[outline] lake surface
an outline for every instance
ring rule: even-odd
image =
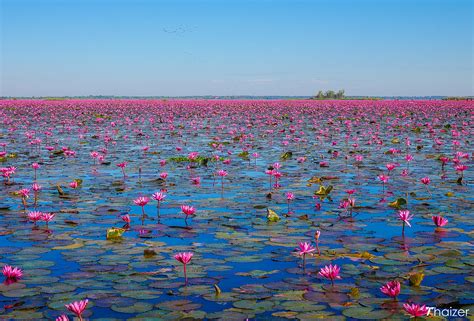
[[[61,314],[69,314],[64,304],[89,299],[83,318],[93,320],[146,320],[205,319],[238,320],[380,319],[407,320],[402,303],[412,302],[429,306],[474,308],[473,244],[474,208],[473,169],[474,103],[437,101],[293,101],[120,100],[0,100],[2,167],[15,166],[15,172],[0,185],[0,268],[6,264],[23,269],[22,279],[0,285],[0,319],[53,320]],[[392,279],[402,283],[397,302],[384,295],[379,288]],[[318,275],[321,268],[331,263],[340,266],[340,278],[332,283]],[[315,231],[321,232],[317,250],[304,259],[297,254],[298,242],[309,242],[316,247]],[[53,221],[32,223],[27,214],[33,210],[55,214]],[[173,258],[178,252],[194,252],[187,269],[187,283],[183,274],[183,265]],[[403,232],[398,212],[407,208],[414,216]],[[449,220],[446,226],[436,229],[431,216],[439,215]],[[106,239],[108,228],[122,228],[122,237]],[[186,219],[180,205],[190,205],[196,208],[195,215]],[[158,208],[151,194],[161,191],[167,196]],[[143,209],[133,203],[140,195],[151,198]],[[25,207],[17,191],[23,188],[30,189]],[[273,210],[280,219],[273,222],[267,219],[267,209]],[[340,208],[346,198],[356,199],[353,207]],[[329,194],[314,195],[321,188],[333,187]],[[275,187],[275,176],[265,173],[272,170],[282,176]],[[386,185],[377,178],[380,174],[390,176]],[[409,280],[424,275],[418,287]],[[125,176],[117,165],[126,161]],[[131,221],[128,227],[121,217],[128,214]],[[42,187],[37,193],[31,189],[34,182]],[[295,198],[288,203],[286,192],[294,193]],[[228,175],[222,178],[215,173],[224,169]],[[455,165],[466,165],[465,171],[456,171]],[[428,186],[420,182],[423,177],[431,178]],[[439,158],[445,156],[450,160],[443,166]],[[199,155],[193,161],[188,155],[195,152]],[[164,171],[168,174],[166,180],[159,177]],[[200,176],[200,185],[191,182]],[[77,179],[78,188],[69,187]],[[32,164],[37,162],[36,178]],[[390,172],[386,164],[395,164]],[[398,207],[393,202],[401,197]]]

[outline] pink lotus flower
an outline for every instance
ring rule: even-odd
[[[127,224],[130,224],[131,220],[129,214],[127,214],[122,216],[121,215],[122,220]]]
[[[383,174],[379,174],[381,175],[378,175],[378,179],[384,183],[384,184],[388,182],[389,180],[389,176]]]
[[[76,156],[76,152],[71,150],[64,150],[64,155],[67,157],[74,157]]]
[[[67,304],[65,306],[68,310],[72,312],[78,317],[80,321],[83,321],[82,314],[86,308],[89,301],[87,299],[79,301],[78,301]]]
[[[221,195],[223,198],[224,184],[224,176],[225,178],[228,174],[227,171],[223,170],[219,170],[218,172],[217,170],[217,175],[221,177]]]
[[[389,180],[389,176],[383,174],[379,174],[381,175],[378,175],[378,179],[382,182],[383,186],[383,193],[385,189],[385,184],[388,183]]]
[[[201,181],[201,178],[199,177],[195,177],[191,178],[191,181],[193,185],[200,185]]]
[[[349,205],[352,209],[355,205],[355,198],[348,198],[347,200],[349,204]]]
[[[164,180],[166,180],[168,176],[168,173],[166,172],[162,172],[161,174],[160,172],[160,176],[159,174],[160,178],[162,178]]]
[[[123,169],[126,168],[127,164],[127,162],[122,162],[117,164],[116,165],[116,166]]]
[[[289,216],[292,212],[290,210],[290,203],[295,197],[293,193],[292,192],[288,192],[286,193],[287,205],[288,214]],[[276,184],[275,184],[277,188],[279,186],[277,182]]]
[[[386,167],[388,171],[393,171],[391,170],[395,169],[396,165],[392,163],[388,163],[387,165],[386,163]]]
[[[24,189],[20,189],[17,193],[24,199],[29,198],[30,189],[26,188],[22,188]]]
[[[2,271],[4,276],[5,276],[7,283],[10,283],[18,281],[23,275],[23,271],[19,268],[17,267],[13,267],[9,265],[5,265]]]
[[[166,160],[160,160],[160,166],[165,166],[167,162]]]
[[[272,186],[272,177],[274,172],[273,169],[269,169],[265,170],[265,175],[266,173],[269,177],[269,184],[270,190],[271,192]]]
[[[191,161],[196,160],[199,155],[199,153],[197,152],[192,152],[188,154],[188,159]]]
[[[441,216],[432,216],[432,219],[434,223],[437,227],[441,227],[445,226],[448,222],[448,219],[444,218]]]
[[[444,156],[440,156],[442,157],[439,157],[439,159],[442,163],[443,168],[450,160],[450,158]]]
[[[37,169],[41,168],[39,167],[41,166],[37,163],[34,163],[31,165],[34,170],[34,177],[35,181],[37,177]]]
[[[271,171],[271,175],[277,178],[280,178],[282,175],[283,174],[276,169],[272,169]]]
[[[317,230],[314,235],[314,236],[316,243],[316,247],[318,254],[319,255],[320,255],[319,242],[319,240],[321,232],[318,230]]]
[[[315,233],[315,236],[314,236],[317,242],[319,240],[321,233],[318,229]]]
[[[70,320],[67,315],[64,314],[59,316],[54,320],[57,321],[70,321]]]
[[[421,181],[420,179],[421,183],[422,183],[426,185],[428,185],[430,182],[430,178],[428,177],[423,177],[422,179],[421,177]]]
[[[48,225],[48,223],[54,219],[55,215],[54,213],[42,213],[41,218],[42,221],[46,222],[46,225]]]
[[[1,173],[2,171],[2,176],[6,177],[7,179],[8,182],[10,180],[8,179],[12,176],[11,175],[15,174],[16,170],[16,168],[12,166],[8,167],[0,168]]]
[[[76,189],[79,185],[77,181],[73,181],[69,183],[70,188]]]
[[[298,251],[298,255],[303,256],[303,268],[305,268],[305,262],[306,254],[310,254],[317,250],[310,244],[312,243],[305,242],[301,242],[298,244],[299,248],[295,249],[300,251]]]
[[[174,257],[176,260],[183,264],[184,274],[185,278],[185,282],[187,285],[187,274],[186,267],[187,265],[191,260],[193,256],[193,253],[191,252],[184,252],[180,253],[177,253]]]
[[[428,314],[429,310],[425,305],[421,306],[418,304],[412,304],[404,303],[403,306],[404,310],[413,317],[417,317],[424,316]]]
[[[312,243],[305,242],[301,242],[297,245],[299,246],[299,250],[298,255],[303,256],[304,256],[313,252],[316,250],[311,244]]]
[[[27,206],[27,202],[26,201],[29,197],[30,189],[24,188],[16,192],[19,196],[20,195],[23,206],[26,211]],[[8,178],[7,176],[8,182],[9,180],[10,174],[8,174]]]
[[[159,202],[163,201],[166,197],[166,194],[165,194],[161,192],[157,192],[153,194],[152,193],[152,198],[155,200]]]
[[[407,224],[410,228],[411,226],[411,225],[409,221],[413,218],[413,215],[409,213],[411,212],[408,210],[400,210],[398,213],[398,219],[402,221],[403,222],[402,233],[403,234],[404,234],[405,224]]]
[[[36,222],[42,219],[42,217],[43,213],[38,211],[32,211],[28,213],[27,216],[30,221],[34,222],[34,223],[36,226]]]
[[[220,170],[217,172],[218,176],[224,177],[228,175],[227,171],[223,170]]]
[[[290,192],[287,192],[286,195],[287,200],[290,201],[294,199],[295,197],[294,193]]]
[[[127,162],[122,162],[115,165],[120,168],[121,168],[124,179],[126,177],[125,173],[125,169],[127,165]]]
[[[307,158],[305,157],[298,157],[297,160],[298,163],[304,163],[305,162]]]
[[[148,203],[150,199],[147,197],[138,197],[133,201],[137,206],[141,206],[142,210],[142,215],[145,215],[144,208],[144,206]]]
[[[345,209],[349,206],[349,202],[346,200],[342,200],[339,205],[340,210],[341,209]]]
[[[467,153],[461,152],[463,151],[459,151],[457,152],[456,153],[456,157],[459,158],[469,159],[469,154]]]
[[[149,202],[149,198],[147,197],[140,197],[136,198],[133,202],[138,206],[142,206],[141,207],[145,206]]]
[[[380,288],[381,292],[392,298],[396,299],[396,298],[400,292],[401,286],[400,287],[400,282],[396,281],[391,281],[387,283]]]
[[[340,275],[339,277],[340,268],[336,265],[329,265],[329,266],[322,267],[318,273],[318,275],[329,280],[331,280],[332,285],[334,285],[334,280],[337,279],[341,279]]]
[[[413,218],[413,215],[409,213],[411,212],[408,210],[401,210],[398,212],[398,216],[399,220],[403,221],[404,225],[406,223],[410,228],[411,226],[411,225],[409,221]]]
[[[193,256],[193,253],[191,252],[183,252],[175,255],[174,258],[181,263],[185,265],[189,263],[191,260]]]
[[[152,198],[157,201],[157,211],[158,217],[160,214],[160,205],[162,201],[166,198],[166,194],[165,194],[162,192],[157,192],[153,194],[152,193]]]
[[[196,209],[194,207],[186,205],[181,205],[181,209],[182,211],[186,216],[186,218],[191,215],[194,215],[196,211]]]
[[[38,184],[37,183],[33,183],[32,188],[33,191],[36,192],[40,191],[42,187]]]

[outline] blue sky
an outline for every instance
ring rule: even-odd
[[[473,0],[259,0],[193,0],[154,0],[0,0],[1,4],[1,96],[124,95],[311,95],[320,90],[345,88],[347,94],[358,95],[473,95]]]

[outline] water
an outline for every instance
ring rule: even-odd
[[[460,161],[468,166],[462,185],[455,183],[458,176],[450,162],[442,173],[438,155],[454,156],[456,151],[471,152],[473,102],[336,101],[158,101],[122,100],[10,101],[0,101],[3,120],[0,142],[7,143],[6,152],[16,154],[15,158],[5,158],[3,165],[17,167],[11,184],[1,184],[0,265],[9,264],[24,269],[24,277],[14,285],[0,285],[0,314],[7,319],[53,319],[66,311],[64,304],[87,298],[90,302],[84,313],[87,319],[220,319],[227,320],[296,318],[302,320],[319,317],[335,320],[361,317],[405,319],[401,303],[412,302],[433,306],[447,304],[469,306],[473,304],[472,253],[472,155]],[[11,193],[34,183],[33,161],[39,163],[37,182],[43,187],[37,196],[37,210],[57,214],[47,228],[42,221],[35,226],[26,219],[26,213],[35,208],[33,191],[24,210],[20,198]],[[396,210],[387,204],[399,197],[405,197],[410,192],[407,208],[415,215],[404,235]],[[305,267],[294,249],[303,241],[315,243],[314,232],[321,230],[319,245],[322,255],[307,256]],[[203,157],[215,155],[232,160],[229,165],[210,160],[207,166],[187,161],[175,162],[172,157],[185,156],[196,151]],[[149,196],[163,189],[167,195],[157,214],[156,201],[152,200],[145,206],[146,217],[132,201],[139,196]],[[378,288],[394,278],[403,284],[398,305],[383,295]],[[341,278],[334,285],[317,275],[319,269],[331,263],[341,267]],[[106,229],[125,226],[120,216],[129,214],[133,222],[120,240],[106,240]],[[281,187],[270,190],[266,168],[277,161],[281,163]],[[313,197],[320,184],[307,182],[312,176],[323,177],[323,186],[334,185],[333,191],[324,200]],[[338,205],[350,189],[355,189],[356,204],[352,217]],[[172,257],[183,251],[195,253],[188,267],[188,285],[184,281],[182,265]],[[386,163],[399,163],[385,188],[375,177],[384,172]],[[67,147],[77,153],[73,158],[48,152],[44,146]],[[420,287],[410,286],[408,277],[419,270],[426,274]],[[179,207],[184,204],[196,206],[196,215],[186,221]],[[431,215],[441,215],[449,220],[447,227],[435,230]],[[266,222],[266,207],[275,210],[282,220],[276,222]],[[93,161],[89,152],[105,149],[103,165]],[[407,152],[414,156],[407,178],[400,175],[407,165],[404,157]],[[224,189],[213,173],[224,168],[229,174],[224,180]],[[290,204],[291,215],[286,216],[288,205],[284,194],[290,191],[297,197]],[[83,184],[77,189],[68,188],[68,182],[80,178]],[[116,163],[128,161],[124,178]],[[156,181],[162,171],[169,174],[165,184]],[[143,249],[154,249],[156,256],[144,258]],[[432,178],[427,190],[419,180],[425,176]],[[213,149],[209,142],[225,142],[221,149]],[[42,140],[38,149],[29,145],[36,137]],[[292,158],[285,160],[279,158],[285,151],[292,151]],[[200,186],[191,184],[191,177],[202,177]],[[237,155],[248,148],[250,161]],[[59,197],[56,184],[61,185],[67,195]],[[356,154],[364,155],[360,165],[353,160]],[[139,230],[150,230],[148,237],[140,237]],[[386,152],[391,148],[401,149],[394,156]],[[440,147],[433,143],[435,137],[444,141]],[[408,148],[404,144],[405,136],[413,142]],[[298,163],[297,157],[307,156],[306,162]],[[320,161],[327,161],[330,167],[319,167]],[[462,137],[451,136],[454,127]],[[251,156],[255,152],[261,154],[256,162]],[[216,296],[214,283],[223,291]],[[461,146],[453,148],[452,141],[460,141]],[[394,137],[400,137],[400,143],[392,143]],[[151,147],[146,154],[141,148],[145,146]],[[322,205],[320,210],[315,209],[316,201]],[[411,130],[419,125],[421,133]],[[165,167],[158,163],[167,160]]]

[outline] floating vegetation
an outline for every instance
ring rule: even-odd
[[[0,267],[4,277],[0,289],[0,319],[63,320],[129,319],[134,320],[202,319],[239,320],[252,319],[401,320],[425,312],[423,305],[472,307],[474,294],[473,220],[472,154],[474,102],[466,101],[340,101],[270,100],[266,101],[144,100],[0,100],[2,123],[0,130],[1,191],[0,196]]]

